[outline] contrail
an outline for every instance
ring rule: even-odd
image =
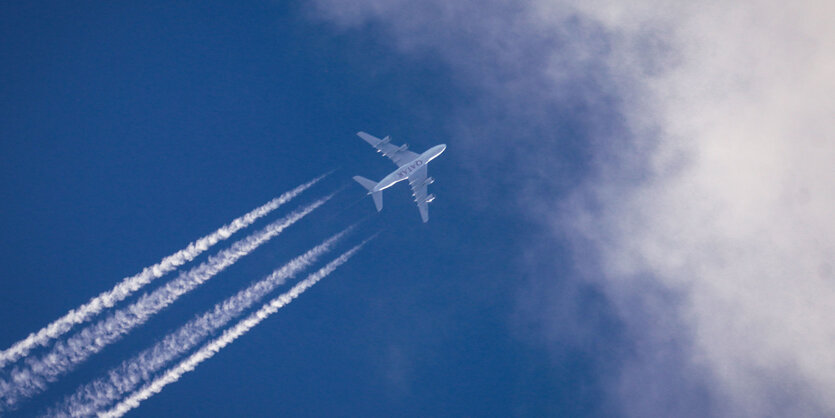
[[[224,332],[220,337],[209,342],[189,357],[168,370],[164,374],[123,400],[108,411],[99,414],[100,417],[116,417],[121,416],[155,394],[160,392],[165,386],[178,380],[184,374],[195,369],[202,362],[210,358],[216,353],[265,319],[296,298],[302,293],[343,264],[366,244],[368,239],[343,254],[293,287],[287,292],[270,301],[257,311]]]
[[[222,302],[215,305],[213,309],[190,321],[155,344],[112,370],[105,376],[79,388],[73,395],[67,397],[61,405],[48,412],[48,416],[89,416],[134,390],[142,382],[173,360],[189,351],[213,332],[221,328],[292,277],[315,262],[326,253],[354,227],[349,227],[287,263],[264,278]]]
[[[26,358],[27,368],[12,370],[11,379],[0,381],[0,412],[4,407],[13,407],[22,398],[28,398],[44,390],[47,384],[111,343],[116,341],[133,328],[147,321],[150,317],[169,305],[182,295],[192,290],[278,234],[329,200],[334,195],[329,195],[270,224],[263,229],[235,243],[230,247],[211,257],[205,262],[150,293],[142,296],[134,304],[116,311],[94,325],[89,326],[67,340],[57,342],[50,352],[38,359]]]
[[[25,356],[34,348],[47,345],[50,341],[68,332],[75,325],[87,321],[105,309],[113,306],[149,283],[193,259],[220,241],[227,239],[236,232],[250,225],[258,219],[268,214],[280,206],[288,202],[321,180],[330,173],[318,177],[289,191],[222,227],[216,231],[191,243],[187,247],[164,258],[158,263],[144,269],[138,274],[125,278],[111,290],[103,292],[86,303],[72,310],[40,330],[19,341],[0,353],[0,368]]]

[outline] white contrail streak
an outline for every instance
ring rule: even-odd
[[[317,261],[319,257],[326,253],[354,227],[349,227],[280,267],[264,278],[222,302],[215,305],[213,309],[190,321],[154,345],[109,371],[107,375],[79,388],[59,406],[48,413],[49,416],[89,416],[136,389],[138,385],[172,361],[191,350],[213,332],[225,326],[233,319],[301,271]]]
[[[99,414],[100,417],[116,417],[121,416],[155,394],[160,392],[165,386],[178,380],[184,374],[195,369],[202,362],[210,358],[223,348],[289,303],[299,295],[336,269],[362,248],[366,241],[354,247],[302,281],[297,284],[287,292],[270,301],[257,311],[224,332],[220,337],[209,342],[189,357],[168,370],[164,374],[123,400],[108,411]]]
[[[25,356],[34,348],[45,345],[71,330],[73,326],[89,320],[104,310],[113,306],[149,283],[193,259],[220,241],[227,239],[236,232],[250,225],[258,219],[268,214],[280,206],[288,202],[321,180],[325,174],[293,189],[227,224],[216,231],[191,243],[187,247],[164,258],[156,264],[145,268],[138,274],[125,278],[111,290],[103,292],[86,303],[72,310],[40,330],[19,341],[0,353],[0,368]]]
[[[14,369],[11,374],[11,379],[0,381],[0,411],[5,407],[13,407],[22,398],[28,398],[44,390],[47,384],[111,343],[116,341],[133,328],[145,322],[152,316],[175,301],[179,297],[197,287],[278,234],[323,204],[334,195],[330,195],[288,215],[211,257],[205,262],[150,293],[142,296],[134,304],[116,311],[94,325],[89,326],[67,340],[57,342],[49,353],[37,359],[31,357],[26,359],[27,367]]]

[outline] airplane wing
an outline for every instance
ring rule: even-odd
[[[429,217],[428,213],[427,192],[427,185],[425,182],[427,175],[427,166],[423,165],[409,176],[409,182],[413,192],[413,196],[420,212],[421,218],[424,223],[428,222]]]
[[[413,160],[419,156],[416,153],[406,150],[406,145],[400,146],[393,145],[389,143],[389,136],[382,140],[364,132],[358,132],[357,135],[375,148],[379,152],[390,159],[399,167]]]

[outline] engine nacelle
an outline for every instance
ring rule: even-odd
[[[424,184],[425,186],[434,183],[434,178],[430,177],[428,177],[424,182]]]
[[[433,194],[431,194],[427,196],[425,200],[426,203],[430,203],[434,201],[435,199],[435,195]]]
[[[403,144],[403,145],[399,147],[398,151],[400,152],[405,151],[408,149],[408,145],[407,144]]]
[[[386,136],[386,137],[382,139],[378,145],[384,145],[390,142],[391,138],[390,136]]]

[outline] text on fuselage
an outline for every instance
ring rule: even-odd
[[[407,176],[414,171],[423,165],[423,161],[419,159],[406,166],[402,167],[397,173],[400,178],[406,177]]]

